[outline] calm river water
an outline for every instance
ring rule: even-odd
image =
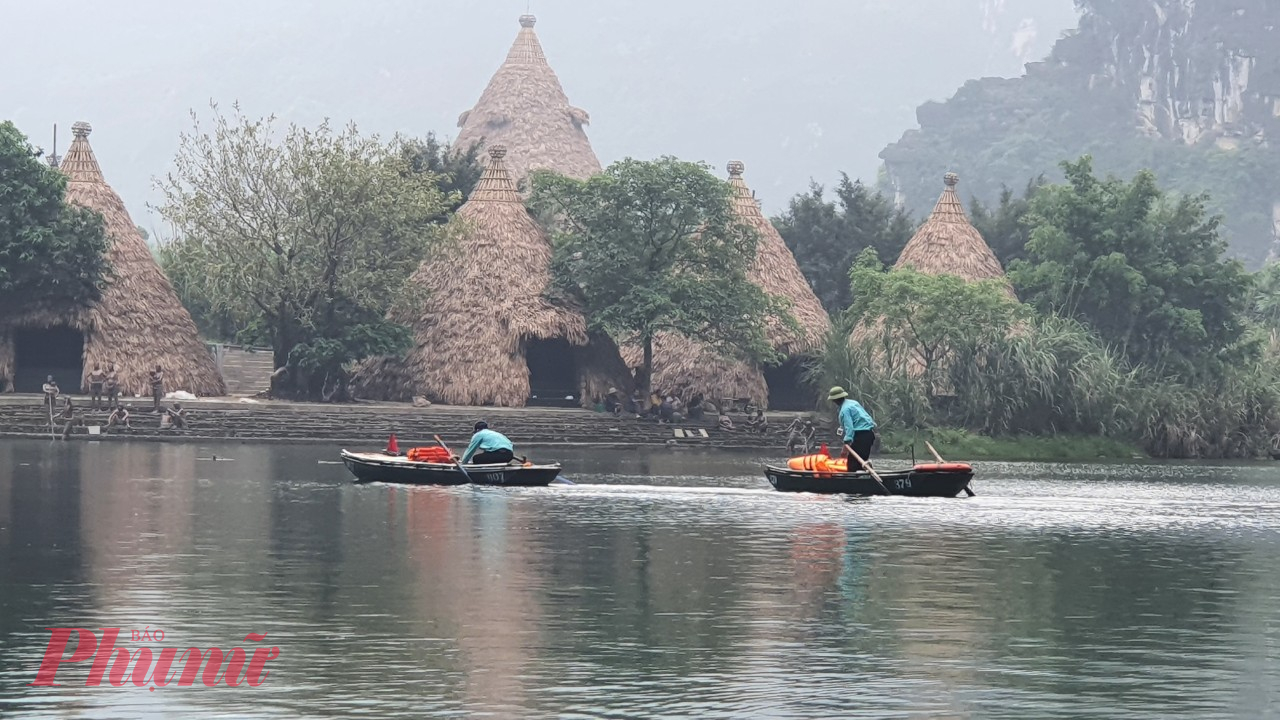
[[[1280,717],[1280,465],[1087,465],[981,464],[973,500],[855,499],[778,494],[767,487],[756,457],[663,450],[640,454],[554,449],[577,486],[527,490],[354,486],[332,447],[198,445],[0,441],[0,717],[504,717],[1249,718]],[[167,637],[152,647],[280,647],[259,687],[85,687],[90,662],[62,665],[56,687],[32,687],[53,627],[122,628],[118,645],[138,650],[130,630],[162,629]],[[243,640],[250,632],[269,634],[262,644]]]

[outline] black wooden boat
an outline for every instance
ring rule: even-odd
[[[908,470],[891,472],[877,471],[885,487],[891,495],[922,497],[955,497],[968,488],[974,474],[970,466],[961,462],[931,465],[918,465]],[[766,466],[765,473],[771,485],[781,492],[803,492],[824,494],[879,495],[884,494],[876,482],[867,472],[837,472]]]
[[[340,454],[346,467],[359,481],[427,485],[457,485],[471,483],[481,485],[524,487],[540,487],[550,485],[562,470],[560,464],[530,465],[509,464],[486,465],[465,465],[465,476],[453,463],[414,462],[406,457],[377,452],[355,453],[343,450]]]

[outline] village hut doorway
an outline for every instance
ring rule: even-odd
[[[527,404],[533,406],[579,407],[578,375],[575,350],[568,341],[562,338],[529,341],[526,347],[526,361],[530,376],[530,397]]]
[[[15,369],[14,376],[14,388],[15,392],[40,393],[47,376],[52,374],[63,392],[80,393],[83,374],[84,337],[81,332],[66,326],[55,326],[47,329],[18,329],[14,334]]]
[[[771,410],[801,412],[811,411],[815,409],[818,395],[815,389],[804,381],[805,367],[803,359],[795,358],[777,366],[766,367],[763,372],[768,389],[768,405]]]

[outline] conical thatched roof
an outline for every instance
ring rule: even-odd
[[[971,224],[955,191],[960,178],[954,173],[947,173],[944,178],[945,188],[930,216],[904,248],[894,268],[910,266],[919,272],[935,275],[950,274],[969,281],[992,279],[1004,279],[1007,290],[1011,297],[1016,297],[1004,274],[1001,264],[976,228]]]
[[[167,277],[162,272],[120,198],[106,182],[88,140],[91,129],[88,123],[78,122],[73,125],[73,141],[59,167],[68,176],[67,201],[94,210],[103,216],[110,244],[107,256],[113,274],[99,301],[91,307],[38,308],[0,319],[0,376],[12,381],[12,331],[23,328],[47,328],[64,324],[82,332],[85,338],[84,369],[86,376],[95,363],[118,365],[121,394],[149,394],[148,371],[158,364],[164,369],[166,391],[182,390],[205,396],[224,395],[225,387],[212,356]],[[88,388],[83,376],[74,385]],[[63,378],[64,390],[74,386]]]
[[[454,146],[465,148],[476,142],[506,146],[512,153],[510,171],[517,182],[524,179],[533,169],[549,169],[577,179],[586,179],[602,170],[583,128],[590,123],[588,113],[571,105],[554,71],[548,63],[534,29],[537,20],[532,14],[520,17],[521,29],[505,61],[495,74],[476,105],[459,117],[460,131]]]
[[[411,280],[431,293],[420,316],[398,318],[414,328],[415,344],[405,358],[379,358],[364,364],[353,383],[357,393],[365,398],[407,400],[419,394],[437,402],[459,405],[524,406],[530,394],[529,369],[524,358],[527,341],[560,338],[576,348],[582,396],[603,396],[610,385],[619,383],[625,370],[610,340],[589,336],[583,315],[549,301],[545,294],[550,284],[551,245],[546,235],[528,214],[504,160],[507,149],[496,144],[489,149],[490,160],[480,182],[452,222],[452,243],[421,265]]]
[[[770,221],[763,214],[752,192],[743,179],[745,167],[741,161],[729,162],[728,170],[733,191],[733,204],[736,215],[756,230],[759,237],[756,258],[750,272],[750,278],[769,294],[787,299],[792,303],[790,310],[800,326],[799,336],[788,328],[777,326],[771,327],[769,333],[771,344],[785,356],[790,357],[818,351],[824,344],[831,327],[830,318],[800,270],[794,256]]]

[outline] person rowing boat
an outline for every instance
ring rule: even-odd
[[[514,459],[514,446],[508,438],[497,432],[489,429],[487,422],[483,420],[475,423],[473,437],[461,459],[461,464],[499,464],[508,463]]]
[[[851,398],[841,386],[831,388],[828,398],[837,406],[840,434],[846,447],[843,454],[850,472],[860,468],[860,462],[849,453],[847,447],[851,447],[862,459],[869,462],[876,435],[874,429],[876,425],[873,419],[861,404]]]

